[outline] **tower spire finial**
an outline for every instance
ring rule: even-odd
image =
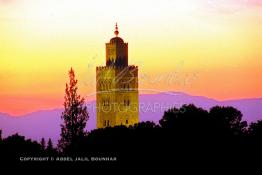
[[[116,22],[115,28],[115,32],[114,33],[116,36],[117,38],[119,33],[118,28],[118,24]]]

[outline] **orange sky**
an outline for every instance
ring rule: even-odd
[[[221,100],[229,99],[262,97],[262,0],[146,0],[142,1],[136,0],[129,1],[111,0],[106,1],[70,0],[55,1],[51,0],[0,0],[0,111],[16,115],[20,115],[37,110],[54,108],[62,106],[65,83],[67,79],[67,72],[71,66],[75,69],[79,82],[80,93],[90,99],[94,98],[95,84],[95,66],[105,65],[105,44],[113,35],[115,21],[119,24],[120,35],[129,45],[129,63],[139,65],[140,87],[140,93],[147,93],[163,91],[182,91],[194,95],[205,96]]]

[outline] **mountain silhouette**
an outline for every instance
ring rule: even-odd
[[[184,104],[194,104],[198,107],[200,107],[207,110],[216,105],[223,106],[230,106],[234,107],[238,109],[242,112],[243,116],[243,120],[250,122],[256,121],[262,118],[262,98],[230,100],[226,101],[220,101],[200,96],[194,96],[179,92],[164,92],[166,93],[152,94],[148,94],[140,95],[139,99],[140,105],[140,121],[152,121],[157,123],[162,118],[164,111],[173,106],[180,107]],[[38,111],[28,114],[16,117],[10,115],[5,113],[0,113],[0,127],[3,132],[3,137],[6,137],[12,134],[18,133],[25,136],[26,138],[30,138],[35,140],[40,141],[42,137],[46,138],[46,139],[50,138],[54,141],[55,145],[60,136],[60,124],[62,123],[61,116],[63,109],[44,110]],[[96,118],[95,101],[91,101],[87,103],[90,118],[86,128],[88,131],[92,130],[96,128]]]

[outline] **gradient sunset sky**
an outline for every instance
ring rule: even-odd
[[[0,0],[0,111],[14,115],[19,115],[42,109],[48,109],[62,107],[65,84],[68,78],[67,73],[71,66],[75,69],[76,75],[79,81],[80,94],[88,99],[94,99],[95,85],[95,66],[105,65],[105,43],[113,37],[114,25],[118,21],[120,35],[129,45],[129,63],[139,65],[139,78],[140,94],[165,91],[180,91],[194,95],[204,96],[220,100],[262,97],[262,0],[127,0],[98,0],[94,1],[84,0]]]

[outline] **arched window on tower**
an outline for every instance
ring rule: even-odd
[[[105,91],[106,90],[105,87],[105,82],[103,80],[102,86],[102,90]]]
[[[107,88],[107,81],[105,79],[104,84],[104,89],[106,92]]]
[[[109,81],[107,81],[106,88],[108,91],[109,89]]]
[[[130,106],[130,100],[128,99],[124,99],[124,106]]]
[[[103,88],[103,84],[104,83],[100,82],[100,89],[102,92]]]
[[[112,82],[110,80],[108,83],[108,90],[111,90],[111,86]]]

